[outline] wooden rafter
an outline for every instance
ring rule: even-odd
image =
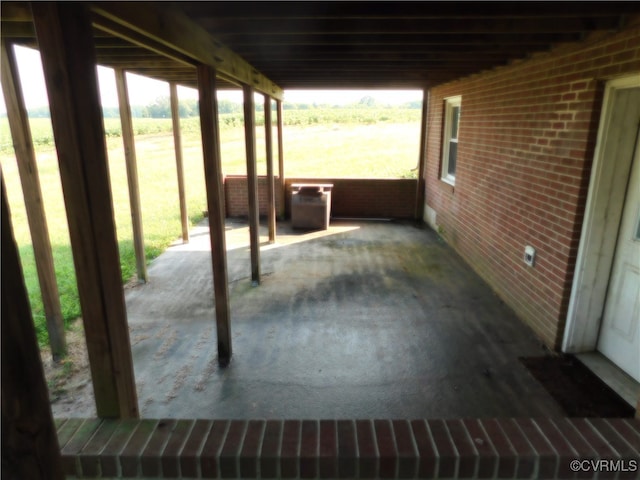
[[[152,3],[106,2],[93,4],[91,8],[94,13],[94,24],[97,28],[145,47],[149,47],[154,51],[188,64],[200,63],[216,68],[217,74],[227,79],[252,86],[258,91],[276,98],[282,98],[283,90],[239,56],[217,41],[205,30],[179,11],[165,7],[155,7]]]

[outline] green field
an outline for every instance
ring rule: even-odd
[[[418,154],[420,109],[314,109],[302,111],[285,111],[284,150],[286,176],[349,177],[373,177],[378,178],[415,177]],[[134,119],[134,125],[147,261],[160,254],[181,233],[171,120],[167,119]],[[75,278],[57,161],[49,119],[31,119],[38,166],[64,316],[67,323],[80,315]],[[14,232],[19,248],[39,340],[42,345],[48,342],[35,265],[20,183],[6,117],[0,120],[0,162],[8,194]],[[135,265],[125,164],[118,119],[105,119],[105,125],[114,209],[124,282],[135,274]],[[201,219],[206,206],[199,122],[196,117],[181,120],[185,176],[189,216],[192,223]],[[224,174],[246,174],[242,117],[238,114],[221,114],[221,147]],[[258,174],[266,174],[264,132],[264,125],[257,127]],[[262,115],[257,115],[258,124],[262,123]],[[274,155],[277,150],[274,130]]]

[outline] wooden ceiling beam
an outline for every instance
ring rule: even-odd
[[[169,58],[181,64],[188,65],[193,65],[193,60],[187,56],[145,36],[134,30],[130,30],[123,28],[120,24],[109,19],[98,16],[94,16],[94,27],[103,32],[123,39],[143,49],[157,54],[164,57]]]
[[[176,72],[168,70],[163,69],[151,68],[137,68],[133,69],[125,69],[125,71],[136,74],[147,76],[161,77],[163,81],[168,82],[173,81],[171,80],[179,79],[191,81],[195,81],[195,72]]]
[[[333,90],[356,89],[378,89],[382,90],[389,89],[397,90],[401,89],[420,90],[427,86],[445,83],[454,79],[451,77],[440,79],[431,79],[421,78],[413,80],[385,79],[381,79],[373,80],[364,78],[355,80],[349,79],[339,83],[324,80],[304,82],[297,82],[295,86],[287,87],[293,89],[318,90]]]
[[[141,69],[129,70],[125,71],[139,75],[148,76],[152,76],[155,78],[162,78],[162,81],[167,82],[177,81],[184,82],[191,82],[195,81],[195,76],[193,72],[174,72],[149,68],[150,69],[139,68]]]
[[[130,73],[155,79],[164,82],[176,82],[182,84],[186,82],[192,83],[195,79],[193,72],[174,72],[161,69],[147,68],[125,69],[117,65],[103,65],[103,66],[115,69],[120,69]]]
[[[360,74],[364,76],[370,76],[373,72],[378,71],[382,74],[395,72],[399,75],[409,75],[413,73],[420,75],[438,71],[441,72],[449,72],[460,76],[470,74],[476,71],[493,68],[493,64],[483,64],[481,65],[472,65],[468,67],[461,66],[457,67],[452,67],[444,65],[440,67],[430,66],[423,69],[404,69],[391,66],[386,68],[378,65],[363,67],[341,68],[340,72],[346,74],[343,78],[356,76]],[[327,74],[328,69],[304,66],[293,69],[282,69],[274,70],[274,74],[278,77],[285,78],[289,76],[293,78],[298,78],[302,75],[318,74],[319,75],[329,75],[334,72],[330,70],[330,74]]]
[[[0,11],[0,17],[3,23],[4,28],[4,21],[13,22],[32,22],[33,17],[31,11],[31,9],[28,2],[14,2],[8,1],[6,2],[2,2],[2,7]]]
[[[267,49],[257,50],[250,54],[245,52],[244,57],[248,60],[252,58],[268,59],[273,58],[295,58],[300,57],[305,58],[310,55],[317,56],[331,56],[336,55],[340,57],[347,55],[404,55],[408,54],[417,55],[440,55],[447,56],[453,54],[467,54],[471,55],[484,54],[502,55],[511,53],[522,54],[528,51],[539,49],[541,44],[522,44],[514,45],[499,43],[494,44],[456,45],[447,44],[439,45],[435,48],[429,45],[417,45],[408,50],[405,45],[376,45],[372,46],[362,45],[325,45],[313,47],[312,49],[299,46],[271,46]]]
[[[400,55],[385,54],[381,55],[369,54],[370,55],[349,54],[341,56],[334,55],[328,56],[313,55],[306,57],[274,57],[258,58],[262,63],[267,64],[271,67],[303,63],[307,64],[312,63],[316,63],[324,67],[334,65],[347,64],[384,63],[414,65],[427,65],[433,63],[455,63],[485,61],[500,61],[506,58],[504,54],[458,54],[440,55],[432,54],[418,55],[414,54]]]
[[[36,44],[36,36],[34,27],[31,20],[5,20],[4,16],[0,24],[0,33],[3,38],[20,39],[27,41],[32,41]],[[105,32],[93,30],[94,41],[97,45],[113,43],[116,45],[122,45],[122,43],[117,43],[119,40],[109,36],[105,36]],[[5,4],[9,4],[12,2],[3,2],[2,7],[4,10]]]
[[[91,8],[95,15],[94,24],[103,30],[143,46],[148,46],[158,53],[165,54],[187,60],[192,64],[200,63],[216,68],[217,72],[240,83],[250,85],[274,98],[283,99],[283,90],[239,56],[217,41],[205,30],[180,11],[164,7],[158,7],[152,3],[122,2],[102,2],[92,4]]]
[[[6,21],[3,19],[0,24],[0,33],[3,38],[35,38],[35,30],[31,21]],[[3,10],[5,3],[11,3],[9,2],[3,2],[2,5]]]
[[[491,64],[495,65],[522,58],[523,57],[511,57],[489,58],[480,56],[473,58],[425,59],[410,58],[408,59],[372,59],[362,58],[360,59],[350,58],[330,60],[320,60],[313,58],[303,59],[293,62],[286,60],[269,61],[270,70],[278,71],[282,68],[292,67],[292,65],[301,66],[314,66],[318,68],[338,68],[350,66],[360,68],[368,65],[391,66],[398,68],[404,67],[408,69],[414,68],[418,69],[439,66],[471,65],[484,64]]]
[[[104,37],[94,38],[94,45],[97,50],[106,49],[113,49],[119,53],[126,54],[127,51],[132,50],[144,51],[148,52],[148,50],[142,48],[125,40],[115,37],[111,36],[109,37]]]
[[[191,67],[180,64],[177,64],[165,58],[156,56],[134,56],[122,57],[110,55],[103,55],[97,54],[98,63],[107,63],[111,65],[119,65],[125,68],[129,67],[133,68],[142,67],[162,67],[188,71],[195,71],[195,67]]]
[[[345,78],[338,80],[335,78],[326,77],[302,78],[291,78],[290,83],[284,83],[286,89],[314,89],[325,90],[338,89],[336,90],[347,89],[378,88],[383,89],[393,85],[395,89],[421,89],[426,85],[433,85],[454,80],[459,77],[455,75],[413,75],[403,78],[396,76],[382,76],[371,79],[371,75]]]
[[[240,50],[244,47],[260,47],[269,48],[273,46],[306,46],[310,47],[343,45],[352,46],[364,46],[371,47],[392,45],[409,47],[418,46],[465,45],[476,45],[485,43],[494,44],[506,43],[513,45],[523,44],[534,45],[547,45],[560,42],[567,42],[579,40],[582,35],[574,33],[530,34],[497,33],[493,34],[470,34],[459,32],[448,34],[360,34],[356,33],[335,35],[328,34],[294,35],[259,35],[244,31],[236,34],[221,36],[232,47]]]
[[[132,59],[134,60],[139,59],[160,59],[177,65],[186,66],[183,62],[175,62],[174,60],[167,57],[141,48],[123,49],[110,47],[108,48],[101,48],[96,50],[98,56],[107,57],[111,57],[125,60]]]

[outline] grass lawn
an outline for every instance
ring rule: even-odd
[[[419,110],[394,119],[356,121],[352,119],[347,124],[330,116],[318,118],[291,115],[295,123],[284,127],[285,176],[290,177],[302,176],[333,177],[412,177],[418,161],[419,125]],[[137,155],[146,255],[148,261],[157,256],[181,234],[173,139],[170,129],[170,120],[134,119]],[[31,123],[43,196],[64,317],[67,324],[80,315],[76,283],[56,154],[50,134],[49,119],[33,119]],[[0,119],[0,162],[9,200],[14,231],[19,248],[39,341],[46,345],[47,335],[34,258],[18,173],[6,119]],[[125,164],[118,119],[106,119],[105,123],[114,212],[120,251],[123,282],[135,275],[135,265]],[[196,118],[182,120],[184,166],[189,216],[192,223],[201,219],[206,203],[199,124]],[[221,148],[224,174],[246,174],[243,127],[236,121],[222,122]],[[264,126],[257,129],[258,174],[266,174]],[[274,155],[278,155],[274,128]]]

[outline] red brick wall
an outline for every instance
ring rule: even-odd
[[[225,211],[227,217],[248,217],[248,193],[246,176],[238,175],[230,175],[225,177],[224,181],[225,197]],[[259,212],[261,216],[267,216],[267,185],[266,176],[258,176],[258,190]],[[276,175],[275,180],[275,188],[276,194],[275,198],[276,204],[276,212],[279,212],[279,201],[277,193],[280,187],[279,179]]]
[[[285,183],[287,187],[286,194],[286,210],[290,213],[291,183],[333,183],[332,196],[331,215],[335,217],[380,218],[413,218],[415,211],[415,205],[417,189],[417,179],[364,179],[342,178],[287,178]]]
[[[445,238],[549,346],[558,347],[562,339],[581,227],[605,81],[621,75],[640,74],[640,26],[635,26],[617,34],[588,39],[580,44],[566,45],[529,60],[433,88],[430,93],[426,194],[426,205],[436,211],[439,229]],[[439,180],[444,98],[462,95],[457,167],[455,188]],[[537,251],[535,268],[527,267],[522,261],[525,245],[532,245]]]
[[[413,218],[414,214],[417,183],[416,179],[362,179],[332,178],[286,178],[285,210],[288,217],[290,212],[291,183],[333,183],[332,196],[331,215],[335,217],[382,218]],[[225,191],[226,213],[228,217],[241,216],[247,216],[248,199],[246,177],[242,176],[227,176],[225,180]],[[266,177],[258,177],[260,215],[266,215],[267,211]],[[278,211],[279,203],[276,194],[276,211]],[[279,184],[276,179],[276,190]]]

